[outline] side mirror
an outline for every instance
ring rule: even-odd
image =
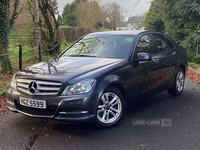
[[[149,53],[145,53],[141,52],[137,54],[137,61],[151,61],[152,59],[150,54]]]

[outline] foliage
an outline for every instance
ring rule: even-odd
[[[164,10],[165,14],[165,33],[169,36],[176,42],[180,45],[184,47],[187,51],[189,59],[189,61],[196,62],[200,63],[200,58],[196,58],[195,54],[197,45],[200,41],[200,36],[195,32],[199,26],[200,22],[200,16],[199,18],[200,12],[200,5],[199,1],[195,0],[175,0],[177,1],[169,0],[162,0],[165,4]]]
[[[9,35],[13,27],[15,19],[17,18],[18,14],[18,13],[17,9],[19,4],[19,0],[15,0],[14,3],[14,7],[12,9],[12,14],[10,14],[10,7],[11,3],[10,0],[2,0],[4,1],[0,1],[0,55],[1,69],[4,71],[12,71],[12,67],[10,61],[8,53]]]
[[[133,25],[133,28],[137,30],[142,30],[144,28],[145,22],[146,21],[142,21],[142,23],[140,20],[136,19]]]
[[[95,28],[98,29],[100,29],[102,27],[102,23],[100,22],[96,22]]]
[[[100,7],[97,1],[91,1],[87,2],[80,2],[77,7],[75,12],[77,20],[77,25],[80,27],[86,27],[95,28],[97,22],[102,22],[102,12]]]
[[[61,15],[58,15],[59,26],[60,25],[64,24],[63,23]]]
[[[64,40],[65,42],[72,43],[79,39],[81,37],[92,32],[92,29],[91,28],[83,27],[69,27],[67,28],[60,28],[59,33],[60,39]]]
[[[116,28],[117,21],[118,22],[120,22],[124,21],[125,16],[126,12],[120,5],[115,2],[111,3],[109,3],[103,6],[106,13],[107,18],[111,26],[111,28],[115,30]]]
[[[75,0],[76,3],[85,2],[87,2],[87,0]]]
[[[155,0],[151,2],[150,10],[149,11],[146,16],[145,25],[145,30],[150,30],[164,32],[164,27],[165,27],[163,19],[164,19],[164,15],[162,9],[163,11],[164,6],[163,2],[159,0]]]
[[[109,29],[111,29],[111,26],[109,22],[108,21],[104,21],[103,24],[104,28]]]
[[[77,26],[76,17],[75,11],[78,4],[77,2],[73,2],[70,4],[65,5],[62,16],[63,20],[63,24],[69,26],[75,27]]]
[[[200,71],[200,64],[190,63],[189,62],[189,67],[190,67],[198,71]]]

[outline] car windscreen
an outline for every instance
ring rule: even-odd
[[[106,36],[86,36],[77,42],[65,52],[62,56],[82,57],[96,57],[115,58],[120,59],[125,58],[129,51],[130,51],[134,37],[135,36],[117,35],[108,35]]]

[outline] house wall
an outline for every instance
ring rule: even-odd
[[[127,30],[132,30],[132,28],[131,23],[128,23],[127,26]]]
[[[121,28],[117,27],[116,26],[116,31],[119,31],[119,29],[122,30],[127,30],[127,27],[119,27]]]

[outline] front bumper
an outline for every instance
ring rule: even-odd
[[[7,108],[12,111],[17,112],[19,112],[29,116],[35,117],[50,118],[64,121],[75,122],[84,122],[93,121],[95,118],[97,106],[98,96],[98,94],[92,94],[92,92],[86,94],[69,96],[33,96],[27,95],[20,93],[15,89],[10,86],[7,89],[6,93],[7,101],[8,101]],[[45,109],[41,109],[23,106],[24,105],[20,105],[20,97],[23,97],[31,99],[40,100],[45,100],[47,108]]]

